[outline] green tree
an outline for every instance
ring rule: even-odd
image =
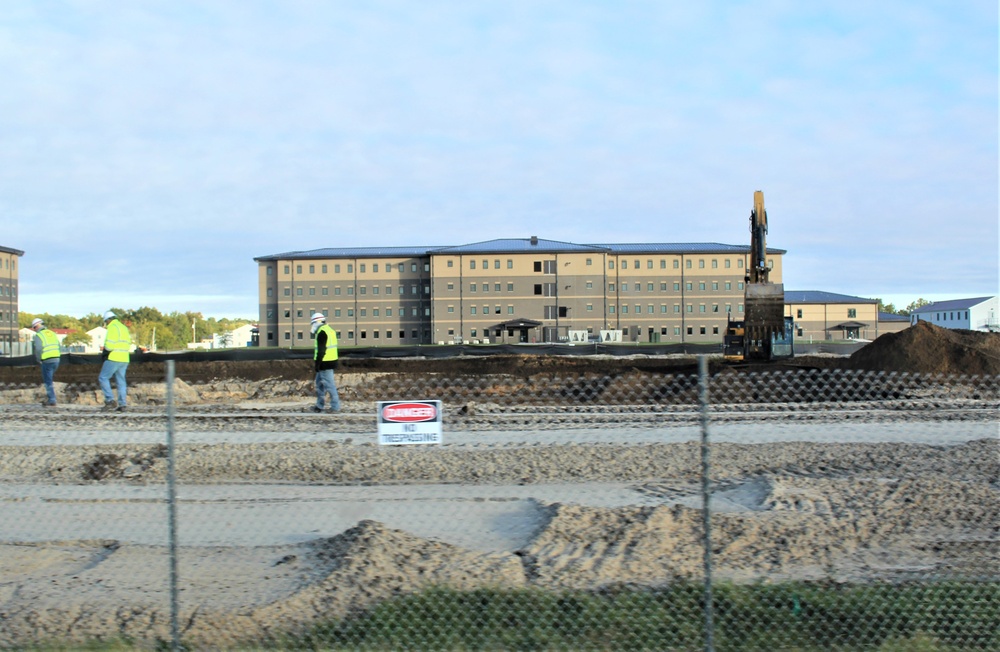
[[[77,344],[90,345],[92,342],[90,336],[85,332],[78,330],[76,330],[66,335],[61,344],[66,347]]]
[[[916,301],[912,302],[906,306],[906,308],[900,311],[898,314],[909,315],[915,310],[919,308],[930,304],[931,302],[922,298],[918,298]]]

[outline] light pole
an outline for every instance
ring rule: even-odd
[[[196,320],[192,319],[192,344],[196,344]]]

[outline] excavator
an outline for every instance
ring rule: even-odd
[[[750,229],[751,237],[750,254],[745,277],[744,316],[743,320],[733,320],[730,312],[724,342],[724,359],[731,361],[761,362],[793,357],[793,318],[784,316],[784,297],[783,284],[770,282],[769,275],[771,270],[767,260],[766,237],[768,228],[763,191],[754,191],[754,205],[750,217]]]

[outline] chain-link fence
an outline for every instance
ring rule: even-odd
[[[587,372],[472,374],[338,373],[340,413],[313,413],[310,382],[219,380],[133,388],[127,413],[100,413],[89,385],[62,386],[57,410],[35,405],[37,387],[1,386],[0,461],[0,648],[81,646],[122,648],[397,650],[1000,650],[1000,379],[807,369],[754,372],[701,359],[699,373]],[[433,435],[393,440],[431,443],[384,445],[380,401],[407,402],[401,432]],[[439,422],[426,417],[440,400]]]

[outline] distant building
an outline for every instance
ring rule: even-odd
[[[873,340],[881,334],[877,299],[871,299],[822,291],[794,291],[785,290],[786,316],[793,317],[796,341],[853,340]]]
[[[934,302],[911,311],[910,321],[913,325],[918,321],[927,321],[937,326],[954,329],[1000,332],[998,301],[998,296],[960,299]]]
[[[568,342],[572,331],[596,338],[604,330],[620,331],[625,342],[721,342],[729,315],[742,320],[748,246],[707,243],[578,244],[533,238],[493,240],[459,246],[336,248],[289,252],[258,257],[260,346],[311,346],[310,315],[316,311],[326,315],[342,346],[381,346],[465,342]],[[781,283],[783,249],[767,249],[772,282]]]
[[[878,312],[878,333],[880,336],[888,333],[898,332],[904,330],[910,326],[910,318],[906,315],[901,315],[893,313]]]
[[[0,355],[11,355],[13,346],[19,341],[18,332],[19,328],[18,321],[18,258],[24,255],[23,251],[7,247],[0,246]]]

